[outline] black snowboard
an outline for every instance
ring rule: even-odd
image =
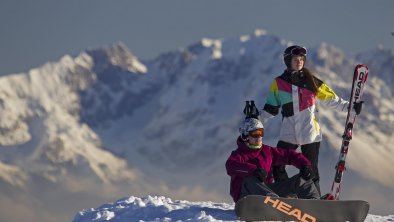
[[[241,198],[236,204],[235,209],[236,214],[240,220],[249,221],[298,221],[307,222],[318,221],[339,222],[348,221],[353,222],[364,221],[369,211],[369,203],[361,200],[313,200],[301,199],[279,198],[255,195],[252,195]]]

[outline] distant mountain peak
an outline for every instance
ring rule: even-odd
[[[255,37],[260,37],[268,34],[268,32],[266,30],[262,29],[255,29],[254,34]]]
[[[138,73],[145,74],[148,70],[146,66],[141,62],[140,62],[136,56],[134,56],[124,43],[119,42],[109,46],[91,50],[87,50],[87,52],[94,60],[96,65],[103,66],[99,68],[104,68],[109,65],[115,66],[127,71],[134,73]]]

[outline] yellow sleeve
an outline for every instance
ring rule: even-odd
[[[335,109],[336,109],[343,111],[347,111],[349,102],[343,99],[338,97],[334,91],[328,86],[324,83],[322,83],[318,90],[317,95],[316,97],[325,104]]]

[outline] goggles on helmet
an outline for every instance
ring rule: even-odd
[[[259,129],[252,131],[247,134],[251,137],[254,138],[264,137],[264,129]]]
[[[290,52],[287,53],[283,56],[285,57],[290,55],[295,56],[305,56],[307,55],[307,51],[306,48],[302,47],[296,47],[292,49],[291,48]]]

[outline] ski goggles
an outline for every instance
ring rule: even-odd
[[[306,48],[302,47],[297,47],[293,48],[289,53],[287,53],[284,55],[285,57],[290,55],[295,56],[305,56],[307,55],[307,51]]]
[[[248,135],[253,138],[265,137],[264,136],[264,129],[258,129],[250,132],[249,133]]]

